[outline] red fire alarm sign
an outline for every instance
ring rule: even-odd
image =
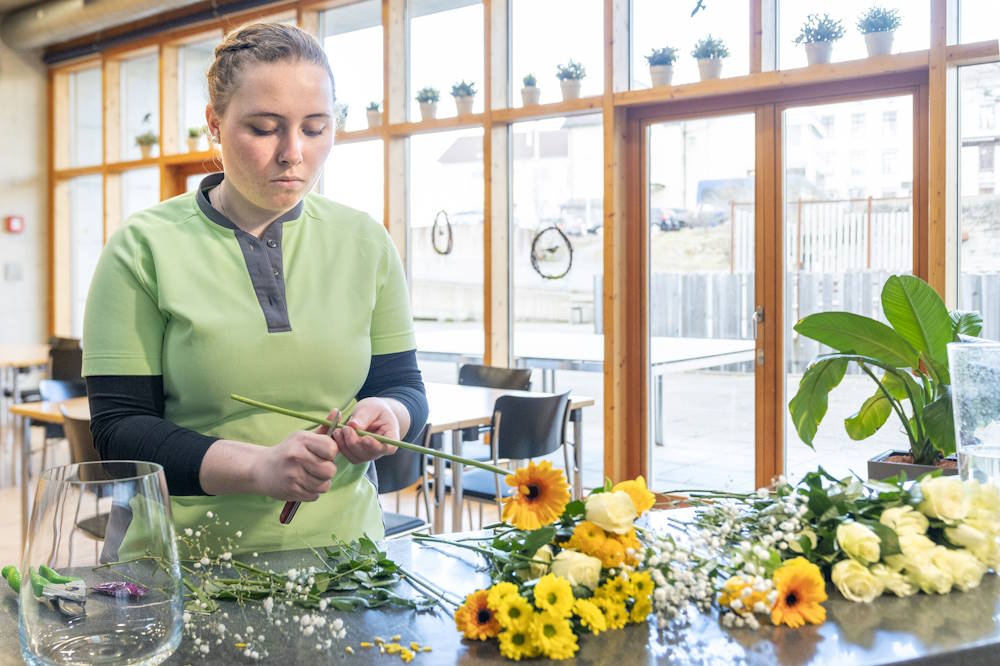
[[[24,229],[24,218],[21,216],[6,216],[4,219],[4,226],[6,231],[10,233],[21,233]]]

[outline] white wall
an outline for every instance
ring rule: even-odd
[[[46,71],[38,55],[12,51],[0,42],[0,101],[0,153],[0,220],[9,215],[22,215],[25,220],[25,230],[19,234],[10,234],[0,228],[0,343],[42,342],[47,338],[48,288],[47,254],[48,250],[47,145]]]

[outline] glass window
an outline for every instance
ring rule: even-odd
[[[102,79],[100,66],[69,73],[68,80],[69,90],[70,166],[83,166],[102,163],[101,153],[102,149]]]
[[[599,0],[548,0],[542,3],[535,0],[513,0],[511,4],[511,76],[514,99],[518,99],[518,91],[523,85],[522,80],[529,73],[536,77],[543,103],[562,100],[559,80],[556,76],[558,66],[567,64],[569,59],[582,64],[586,70],[586,75],[581,83],[581,97],[603,94],[603,2]],[[572,16],[572,29],[554,31],[553,27],[564,22]]]
[[[959,32],[960,42],[965,43],[997,39],[997,27],[1000,23],[1000,5],[994,0],[959,0],[958,7]]]
[[[103,189],[102,178],[99,174],[74,178],[69,183],[70,230],[69,247],[70,254],[71,328],[72,337],[82,337],[83,314],[90,282],[103,246]]]
[[[1000,132],[992,123],[985,127],[981,120],[984,115],[994,118],[995,94],[1000,88],[1000,62],[959,68],[959,178],[960,196],[958,241],[958,308],[979,311],[984,318],[983,337],[1000,341],[1000,262],[997,257],[1000,246],[1000,197],[997,193],[997,176],[995,158],[996,146],[1000,141]]]
[[[513,275],[513,350],[519,364],[534,367],[533,388],[548,391],[567,391],[596,398],[596,407],[588,412],[583,445],[584,485],[591,488],[603,483],[603,324],[601,314],[603,259],[603,121],[599,114],[516,123],[511,128],[512,172],[512,217],[510,229]],[[561,451],[552,456],[553,466],[563,467]],[[556,366],[569,369],[542,369]]]
[[[484,28],[482,3],[471,0],[408,0],[410,63],[410,119],[419,119],[419,105],[414,97],[420,89],[431,87],[439,90],[438,117],[456,116],[456,106],[450,93],[453,85],[464,80],[474,82],[477,93],[473,105],[473,112],[483,112]]]
[[[157,138],[157,144],[153,146],[152,155],[159,153],[159,84],[158,55],[153,53],[122,60],[120,68],[121,144],[121,159],[126,160],[137,160],[143,156],[137,141],[138,137],[151,133]]]
[[[896,132],[897,118],[897,113],[894,111],[888,111],[883,113],[883,132],[891,134]]]
[[[160,173],[157,167],[148,168],[131,170],[122,174],[122,199],[121,203],[122,209],[122,220],[125,221],[133,214],[160,202]]]
[[[186,149],[190,129],[198,132],[198,150],[208,149],[208,140],[203,129],[206,123],[206,107],[209,101],[206,74],[214,59],[214,50],[220,41],[218,37],[210,38],[178,47],[178,108],[179,118],[178,135],[179,145],[170,147],[174,150],[179,151]]]
[[[383,33],[381,25],[381,2],[377,0],[367,0],[324,11],[321,15],[321,25],[322,43],[330,61],[334,76],[337,102],[348,106],[345,129],[352,130],[367,128],[365,109],[373,101],[382,107],[383,87]]]
[[[857,28],[857,21],[873,4],[871,0],[841,0],[835,4],[825,0],[785,0],[778,3],[778,60],[780,69],[805,67],[807,63],[804,46],[794,42],[809,14],[829,14],[831,18],[841,21],[845,32],[843,37],[834,43],[831,60],[835,62],[867,58],[867,50],[864,37]],[[874,4],[887,9],[897,9],[900,15],[901,25],[895,32],[892,49],[894,53],[928,49],[930,36],[930,0],[891,0]]]
[[[383,223],[384,195],[383,191],[384,169],[383,164],[384,156],[382,140],[374,140],[339,144],[335,144],[325,166],[323,178],[323,190],[324,195],[340,203],[368,213],[379,223]]]
[[[724,42],[730,54],[723,64],[722,77],[730,77],[748,74],[750,70],[749,53],[749,3],[742,0],[719,0],[708,2],[692,17],[691,12],[697,3],[659,0],[633,0],[631,27],[632,48],[631,63],[631,88],[651,87],[651,79],[646,56],[655,48],[672,47],[678,49],[678,58],[674,65],[673,84],[699,81],[697,61],[690,55],[695,43],[709,35]]]

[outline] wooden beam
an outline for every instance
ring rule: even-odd
[[[72,72],[64,72],[58,71],[51,78],[52,83],[51,88],[52,96],[50,107],[53,111],[52,117],[50,146],[54,149],[52,164],[54,169],[63,169],[71,167],[71,142],[76,140],[71,131],[71,115],[70,111],[72,102],[70,94]]]
[[[404,124],[406,119],[407,96],[406,7],[405,0],[383,0],[382,9],[383,37],[383,120],[384,222],[409,273],[407,216],[408,210],[407,156],[408,141],[404,136],[395,136],[390,133],[390,124]]]
[[[914,265],[915,272],[924,279],[944,298],[946,293],[946,247],[948,158],[947,154],[948,82],[947,72],[948,10],[949,0],[931,0],[931,28],[928,70],[929,111],[928,118],[928,216],[926,237],[915,241],[923,250],[919,267]]]
[[[116,59],[109,59],[104,61],[102,80],[103,100],[103,113],[104,163],[122,161],[121,138],[120,62]]]
[[[990,63],[1000,61],[1000,42],[996,40],[988,40],[978,42],[963,44],[948,45],[946,49],[948,65],[952,67]]]
[[[72,336],[71,309],[71,263],[70,240],[71,236],[70,181],[57,181],[53,187],[53,200],[50,251],[51,271],[50,275],[51,285],[51,334],[58,336]]]
[[[182,145],[182,128],[180,128],[179,105],[178,46],[162,44],[159,51],[160,101],[159,115],[160,122],[159,151],[160,155],[180,152],[184,149]],[[186,138],[186,127],[183,134]]]
[[[103,217],[104,231],[104,244],[122,224],[122,173],[108,173],[103,180],[103,203],[104,213]],[[161,169],[161,179],[164,170]]]

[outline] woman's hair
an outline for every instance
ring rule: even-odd
[[[253,23],[231,31],[215,49],[215,59],[207,72],[209,97],[212,105],[218,115],[223,115],[236,88],[240,71],[246,64],[257,62],[270,63],[288,60],[294,60],[321,65],[326,71],[330,79],[332,94],[334,90],[334,79],[327,55],[314,37],[297,27],[279,23]]]

